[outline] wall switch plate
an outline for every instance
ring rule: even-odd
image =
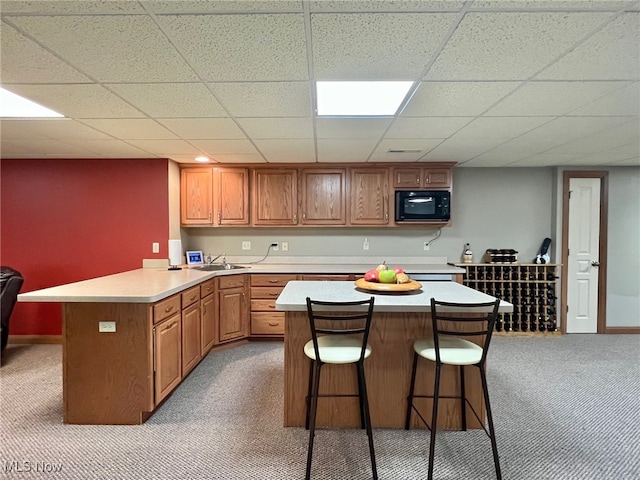
[[[251,250],[251,242],[249,241],[242,241],[242,250]]]
[[[424,242],[423,247],[424,251],[429,251],[430,247],[429,243],[428,242]]]
[[[99,324],[99,332],[116,332],[116,322],[114,321],[100,321]]]
[[[274,251],[278,251],[279,249],[279,243],[275,242],[272,242],[272,248]]]
[[[152,253],[159,253],[159,243],[157,242],[153,242],[152,245]]]
[[[363,242],[363,250],[369,250],[369,243],[367,238],[365,238]]]
[[[288,242],[282,242],[282,251],[284,252],[288,251]]]

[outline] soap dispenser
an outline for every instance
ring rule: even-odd
[[[473,254],[470,248],[470,244],[466,243],[463,251],[462,258],[463,263],[473,263]]]

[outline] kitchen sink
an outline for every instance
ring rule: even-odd
[[[210,264],[208,265],[203,265],[197,268],[198,270],[207,271],[215,271],[228,270],[246,268],[251,268],[245,266],[229,264]]]

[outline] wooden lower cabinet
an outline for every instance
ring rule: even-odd
[[[202,357],[206,356],[215,343],[216,325],[216,303],[214,294],[210,293],[202,298],[200,303],[201,313],[200,319],[201,323],[201,347],[200,352]]]
[[[231,275],[217,278],[217,310],[218,314],[217,319],[217,330],[216,343],[218,344],[246,337],[248,333],[247,320],[249,311],[247,297],[247,284],[245,275]]]
[[[159,404],[182,380],[181,329],[181,315],[177,312],[175,315],[163,321],[154,327],[154,361],[155,405]]]
[[[184,378],[199,362],[201,358],[201,336],[200,309],[199,301],[185,308],[182,312],[182,374]]]
[[[298,279],[298,275],[284,274],[251,274],[251,318],[250,333],[252,337],[284,337],[284,312],[277,312],[275,309],[275,301],[284,287],[289,281]]]

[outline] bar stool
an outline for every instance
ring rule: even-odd
[[[312,300],[307,296],[307,309],[312,338],[304,347],[304,353],[311,361],[306,414],[306,428],[310,430],[306,470],[306,480],[310,479],[318,398],[337,396],[358,397],[359,401],[361,426],[367,433],[373,478],[377,480],[377,473],[364,370],[364,360],[369,357],[372,351],[368,343],[374,303],[374,296],[367,300],[347,302],[335,302]],[[357,372],[358,394],[348,395],[319,394],[320,373],[323,364],[355,364]],[[320,326],[315,322],[320,321]]]
[[[485,367],[486,358],[495,323],[498,316],[499,298],[495,302],[481,303],[469,303],[463,304],[438,301],[431,297],[431,311],[433,338],[419,339],[414,342],[414,355],[410,390],[405,425],[405,429],[409,429],[413,409],[430,430],[430,441],[428,475],[429,480],[433,478],[435,443],[439,398],[451,398],[460,399],[461,404],[462,430],[466,431],[466,405],[468,405],[490,438],[497,479],[502,480],[494,428],[487,385]],[[464,366],[476,366],[480,373],[488,427],[488,431],[480,417],[465,396]],[[417,364],[419,356],[435,363],[435,378],[433,395],[414,395]],[[439,390],[442,365],[459,365],[460,395],[450,396],[439,396]],[[433,398],[431,425],[427,423],[413,403],[413,398]],[[482,337],[480,346],[460,337]],[[482,321],[482,328],[475,326]]]

